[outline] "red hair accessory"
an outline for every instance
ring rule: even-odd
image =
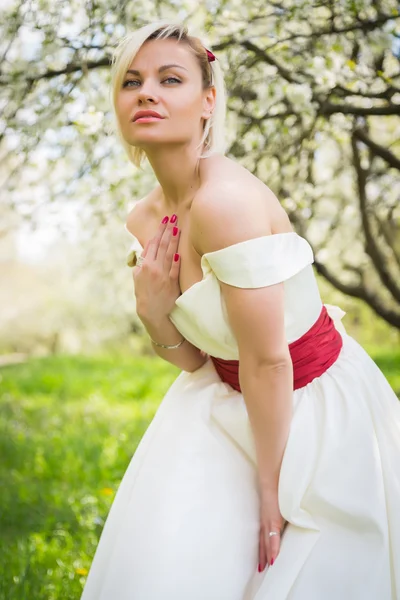
[[[207,49],[205,49],[207,54],[208,60],[210,62],[212,62],[216,60],[216,58],[214,54],[210,51]]]

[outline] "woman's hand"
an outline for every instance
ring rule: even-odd
[[[283,518],[279,511],[278,494],[278,490],[274,490],[261,493],[260,518],[259,551],[259,572],[263,571],[266,565],[273,565],[280,551],[280,547],[282,535],[287,523]],[[278,532],[279,535],[269,536],[269,532]]]
[[[139,317],[156,323],[164,319],[171,311],[181,292],[179,283],[180,258],[177,252],[180,233],[176,225],[177,221],[173,224],[165,216],[166,222],[161,222],[158,230],[155,236],[149,240],[142,254],[144,261],[141,265],[133,268],[133,274],[136,302],[136,309]],[[174,256],[179,258],[175,261]]]

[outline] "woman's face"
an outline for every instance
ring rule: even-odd
[[[153,40],[144,43],[130,65],[123,81],[122,87],[117,96],[116,111],[124,139],[131,145],[145,149],[156,144],[183,144],[195,140],[197,145],[201,138],[203,128],[202,119],[209,117],[215,102],[215,88],[203,90],[200,66],[189,48],[173,39]],[[161,118],[134,120],[138,112],[148,110],[155,111]]]

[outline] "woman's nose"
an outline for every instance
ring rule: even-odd
[[[157,97],[154,89],[151,84],[151,83],[143,83],[143,84],[140,89],[138,95],[139,99],[143,101],[153,101],[153,102],[157,100]]]

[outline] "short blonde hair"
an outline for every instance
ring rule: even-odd
[[[202,72],[203,90],[213,86],[216,88],[216,104],[211,117],[206,121],[202,137],[198,148],[204,149],[198,157],[203,158],[215,153],[225,153],[225,131],[226,97],[224,80],[221,68],[218,60],[209,62],[205,48],[200,39],[189,35],[187,26],[181,23],[174,23],[163,21],[156,21],[128,34],[119,43],[114,53],[112,63],[112,103],[116,121],[117,133],[127,153],[130,160],[135,166],[140,167],[145,154],[144,150],[130,145],[123,139],[116,111],[116,102],[129,66],[143,44],[148,40],[157,39],[175,38],[189,47],[197,59]]]

